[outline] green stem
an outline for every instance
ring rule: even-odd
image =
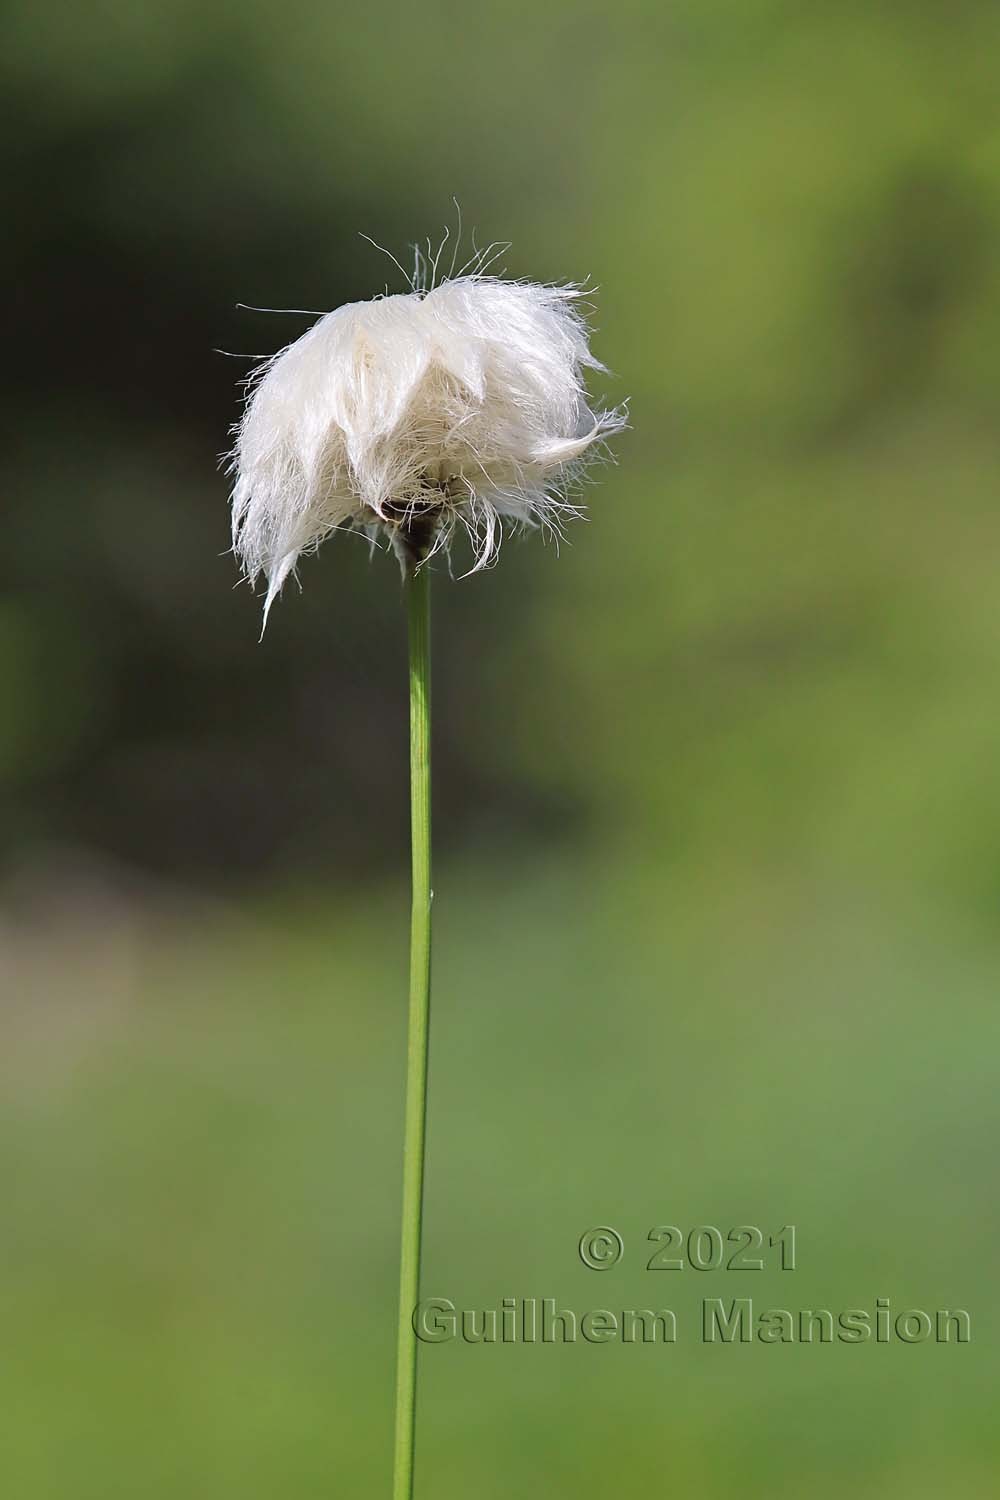
[[[417,569],[411,564],[406,571],[409,636],[410,742],[412,880],[410,978],[404,1154],[393,1500],[412,1500],[415,1438],[417,1343],[411,1320],[419,1297],[425,1143],[430,991],[431,899],[430,671],[430,568],[425,564]]]

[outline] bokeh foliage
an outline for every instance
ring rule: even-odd
[[[8,1181],[4,1392],[12,1493],[34,1497],[384,1491],[388,1461],[401,1070],[406,809],[402,622],[395,564],[345,537],[305,564],[258,647],[258,600],[233,587],[224,478],[216,471],[247,364],[214,351],[267,354],[309,322],[235,305],[323,309],[400,282],[360,229],[395,252],[454,221],[453,194],[481,239],[511,239],[510,274],[594,280],[607,399],[631,395],[633,425],[563,552],[512,541],[497,570],[436,588],[438,974],[428,1274],[437,1290],[477,1307],[507,1295],[555,1295],[580,1308],[649,1299],[638,1256],[601,1278],[574,1263],[574,1242],[588,1222],[617,1222],[633,1245],[654,1222],[799,1222],[803,1271],[766,1285],[776,1302],[969,1304],[978,1334],[970,1349],[576,1350],[429,1350],[421,1484],[441,1499],[591,1491],[981,1497],[997,1485],[985,1383],[990,1371],[1000,870],[997,349],[1000,345],[1000,13],[986,0],[753,0],[404,6],[161,0],[59,9],[6,0],[0,74],[11,123],[0,144],[11,189],[5,537],[0,562],[0,779],[8,1036],[0,1152]]]

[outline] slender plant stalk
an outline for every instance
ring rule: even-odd
[[[417,1386],[417,1342],[411,1319],[419,1296],[425,1143],[430,994],[431,903],[430,603],[430,567],[407,568],[406,590],[408,607],[411,799],[412,889],[410,976],[404,1154],[393,1500],[412,1500]]]

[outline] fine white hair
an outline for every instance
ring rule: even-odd
[[[402,562],[418,565],[431,553],[448,546],[458,526],[474,545],[474,571],[494,561],[505,527],[539,527],[559,533],[564,519],[581,513],[566,494],[607,437],[624,426],[624,412],[591,409],[583,382],[583,370],[604,368],[590,352],[579,287],[511,281],[474,271],[432,287],[341,306],[254,371],[231,458],[233,547],[248,579],[266,579],[265,616],[299,558],[339,528],[389,536]]]

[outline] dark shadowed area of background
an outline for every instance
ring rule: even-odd
[[[1000,335],[1000,12],[986,0],[716,0],[335,6],[166,0],[60,8],[7,0],[2,12],[3,165],[9,193],[0,619],[0,1109],[3,1482],[21,1500],[388,1493],[405,991],[407,813],[404,632],[396,564],[346,536],[305,562],[258,645],[260,600],[235,583],[221,455],[251,361],[299,335],[311,318],[237,306],[324,309],[403,284],[363,232],[397,255],[463,216],[467,241],[510,240],[509,275],[593,281],[603,399],[631,398],[632,423],[560,555],[536,538],[509,541],[496,570],[435,584],[436,977],[425,1290],[469,1309],[547,1295],[574,1309],[676,1308],[676,1347],[448,1345],[424,1349],[418,1494],[448,1500],[593,1494],[977,1500],[996,1493],[997,999],[1000,986],[1000,435],[997,406]],[[972,1343],[704,1346],[700,1299],[746,1297],[764,1307],[968,1308]],[[655,1225],[798,1227],[795,1272],[646,1271]],[[627,1251],[613,1271],[587,1271],[575,1246],[598,1223],[619,1228]]]

